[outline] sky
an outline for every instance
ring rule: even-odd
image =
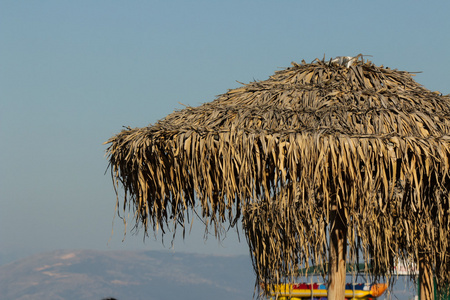
[[[240,243],[233,231],[220,243],[211,236],[204,242],[203,227],[197,221],[185,241],[177,239],[172,247],[168,236],[163,247],[160,237],[143,240],[143,231],[132,236],[129,223],[124,241],[124,225],[118,217],[114,221],[116,197],[109,174],[104,142],[121,130],[123,126],[143,127],[153,123],[184,105],[196,106],[214,100],[217,95],[255,80],[265,80],[276,71],[290,66],[291,62],[311,61],[325,57],[368,55],[375,64],[418,73],[415,78],[428,89],[450,94],[450,32],[450,1],[263,1],[116,1],[112,0],[84,1],[19,1],[5,0],[0,2],[0,189],[0,254],[20,256],[58,249],[138,249],[230,254],[249,254],[243,234]]]

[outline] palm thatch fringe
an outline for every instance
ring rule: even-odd
[[[147,232],[149,227],[176,230],[177,224],[186,225],[189,216],[197,207],[207,227],[212,226],[219,236],[225,223],[234,224],[242,218],[258,282],[281,281],[294,276],[300,266],[325,262],[328,255],[327,234],[333,205],[343,210],[348,224],[349,256],[355,257],[361,248],[366,262],[370,261],[377,272],[390,273],[398,259],[408,259],[417,263],[422,252],[428,254],[439,283],[450,282],[449,200],[450,178],[450,97],[426,89],[413,80],[410,73],[377,66],[359,57],[347,65],[317,60],[312,63],[293,63],[291,67],[277,72],[267,80],[250,83],[221,95],[212,102],[174,112],[155,124],[144,128],[126,129],[109,139],[107,153],[115,184],[124,188],[123,210],[134,210],[136,224],[141,224]]]

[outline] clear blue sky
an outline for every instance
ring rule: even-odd
[[[0,189],[0,253],[26,254],[64,248],[113,249],[161,249],[161,242],[149,239],[144,246],[141,233],[137,236],[128,235],[122,244],[124,226],[116,217],[113,236],[111,232],[116,198],[109,174],[104,175],[107,165],[103,142],[126,126],[143,127],[182,107],[181,103],[194,106],[213,100],[215,96],[240,85],[235,81],[246,82],[266,79],[278,69],[288,67],[292,61],[311,61],[316,58],[367,54],[377,64],[409,71],[422,71],[415,79],[430,90],[450,94],[450,1],[212,1],[19,1],[5,0],[0,3]],[[232,233],[220,246],[212,236],[205,245],[202,239],[203,233],[200,226],[185,240],[175,242],[175,251],[210,253],[248,254],[244,237],[239,244]],[[169,237],[166,247],[170,247]]]

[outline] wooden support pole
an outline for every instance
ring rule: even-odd
[[[335,205],[332,210],[331,219],[330,242],[329,260],[328,283],[328,299],[333,300],[345,300],[346,271],[347,237],[347,225],[343,209],[338,209]]]

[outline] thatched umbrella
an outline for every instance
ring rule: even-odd
[[[405,257],[415,262],[424,261],[430,270],[436,270],[439,281],[448,280],[449,215],[450,121],[450,98],[424,88],[413,80],[410,73],[377,66],[359,57],[342,57],[329,61],[317,60],[310,64],[302,63],[277,72],[267,80],[254,82],[229,91],[208,104],[176,111],[149,127],[124,130],[110,139],[107,151],[115,184],[124,187],[123,209],[133,209],[136,223],[147,228],[176,231],[178,223],[185,227],[191,214],[198,209],[208,228],[213,227],[219,236],[225,223],[234,225],[241,217],[258,282],[271,282],[291,281],[300,266],[329,261],[329,298],[343,299],[346,260],[357,260],[361,248],[365,262],[370,262],[378,272],[390,273],[397,259]]]

